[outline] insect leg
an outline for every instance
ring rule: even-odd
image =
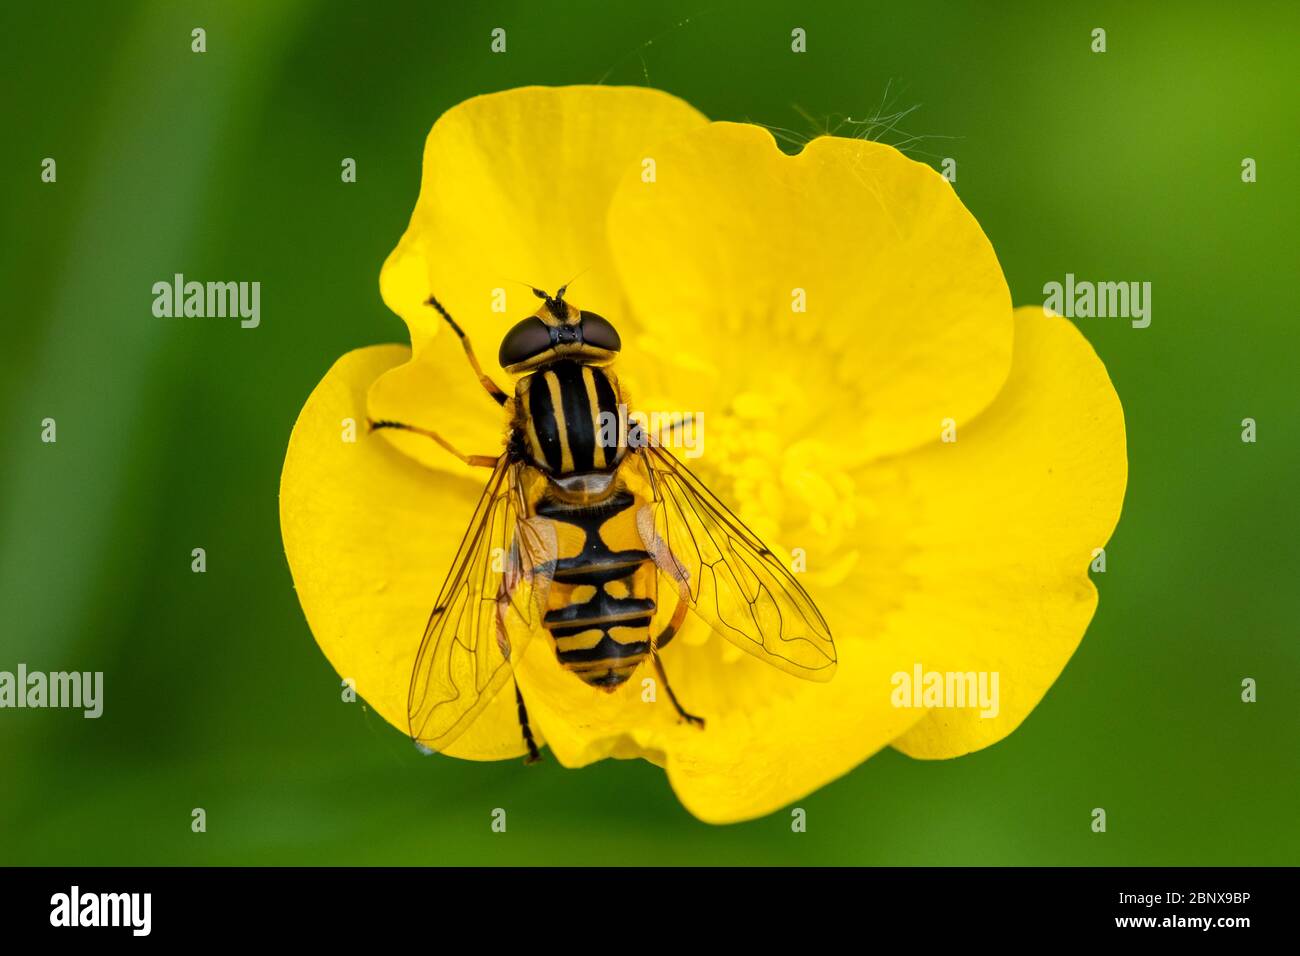
[[[511,572],[507,572],[499,584],[496,600],[497,645],[504,657],[509,660],[511,653],[511,646],[506,628],[505,615],[518,580]],[[526,706],[517,679],[513,679],[517,706],[517,715],[524,741],[528,752],[523,762],[527,765],[538,762],[541,758],[530,725]]]
[[[656,565],[674,581],[678,590],[678,602],[669,623],[653,642],[651,654],[656,670],[673,705],[681,717],[691,724],[702,728],[706,725],[704,719],[689,713],[683,709],[671,687],[659,656],[659,650],[673,638],[683,623],[690,601],[690,593],[685,570],[659,535],[654,531],[651,510],[646,506],[638,515],[638,527]]]
[[[670,685],[657,650],[652,651],[652,656],[657,673],[673,705],[681,717],[690,724],[704,729],[705,719],[689,713],[683,709]]]
[[[487,375],[483,371],[477,359],[469,338],[435,297],[431,296],[426,303],[435,309],[447,322],[460,340],[468,360],[473,370],[491,397],[500,405],[504,405],[508,398],[507,393],[503,390]]]
[[[666,426],[665,430],[669,433],[674,432],[685,423],[688,419],[684,417],[676,417]]]
[[[683,597],[679,599],[670,622],[664,628],[654,640],[655,649],[661,649],[669,643],[680,629],[685,618],[688,608],[687,600]]]
[[[408,424],[387,420],[375,421],[371,420],[368,424],[371,432],[382,429],[392,429],[403,430],[431,438],[446,450],[470,466],[495,467],[499,460],[499,456],[483,455],[466,455],[462,453],[435,432]]]
[[[517,713],[524,740],[529,752],[523,761],[527,765],[540,761],[540,754],[535,742],[530,726],[526,706],[516,679],[515,684],[515,692],[517,704]]]

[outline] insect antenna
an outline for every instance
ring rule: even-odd
[[[568,280],[561,286],[554,297],[556,301],[563,301],[565,293],[570,286],[590,270],[590,266],[588,266]]]
[[[549,305],[557,305],[563,302],[566,293],[569,286],[588,271],[590,267],[582,270],[563,284],[553,296],[542,289],[521,280],[511,279],[508,280],[529,288],[536,297],[543,300]]]

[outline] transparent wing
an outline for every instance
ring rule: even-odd
[[[527,518],[519,482],[519,470],[528,466],[509,462],[503,454],[487,484],[429,620],[413,667],[408,703],[410,735],[419,744],[433,751],[443,751],[471,724],[512,677],[511,659],[520,659],[527,641],[541,625],[556,551],[554,527],[546,518]]]
[[[830,680],[836,668],[836,654],[829,627],[809,595],[780,560],[730,510],[666,449],[648,444],[637,451],[648,473],[652,501],[639,517],[641,536],[665,579],[715,631],[745,651],[793,675],[817,681]]]

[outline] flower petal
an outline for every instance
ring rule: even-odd
[[[799,686],[773,687],[770,676],[743,672],[768,665],[747,661],[733,663],[730,678],[742,700],[733,701],[731,707],[708,715],[707,728],[669,750],[666,767],[674,790],[687,810],[708,823],[731,823],[766,815],[843,775],[916,723],[922,714],[891,707],[887,694],[879,693],[881,673],[888,673],[889,657],[881,646],[864,640],[842,643],[837,675],[827,684],[800,682],[778,671],[779,679]]]
[[[474,97],[448,110],[434,124],[425,144],[421,190],[406,234],[381,274],[381,289],[388,305],[408,322],[416,350],[443,326],[441,321],[423,302],[434,293],[469,333],[503,333],[505,326],[531,313],[538,304],[523,283],[546,284],[548,291],[582,272],[581,294],[612,309],[621,299],[605,238],[606,215],[615,188],[629,167],[635,167],[656,142],[706,124],[706,119],[687,103],[662,91],[632,87],[581,86],[547,87],[534,86]],[[510,319],[491,312],[493,289],[506,287]]]
[[[935,672],[998,672],[999,696],[997,716],[981,717],[979,708],[935,709],[893,745],[919,759],[952,757],[984,747],[1009,735],[1041,700],[1080,642],[1097,604],[1097,590],[1087,576],[1094,549],[1104,547],[1118,520],[1128,477],[1123,410],[1104,366],[1082,334],[1065,318],[1044,315],[1040,306],[1017,309],[1014,365],[1005,387],[987,411],[959,433],[955,443],[930,447],[905,461],[905,475],[919,509],[912,539],[917,549],[905,569],[920,585],[907,594],[891,628],[914,636],[912,661]]]
[[[457,339],[449,335],[430,339],[417,359],[403,364],[380,376],[369,389],[366,406],[369,417],[375,421],[395,421],[435,431],[464,455],[499,455],[504,449],[508,420],[502,408],[491,398],[473,372]],[[394,429],[384,429],[377,433],[386,442],[433,471],[473,479],[481,488],[485,477],[483,469],[469,466],[428,437]]]
[[[705,733],[668,748],[666,766],[678,797],[698,817],[717,824],[760,816],[814,791],[880,749],[887,740],[912,756],[952,756],[993,742],[1013,730],[1041,698],[1079,642],[1096,602],[1086,571],[1094,547],[1103,546],[1118,518],[1127,475],[1122,410],[1105,370],[1081,334],[1069,323],[1030,307],[1015,312],[1016,358],[1005,387],[985,412],[958,433],[958,439],[870,466],[854,477],[858,496],[872,505],[858,518],[861,551],[846,579],[832,587],[814,587],[814,564],[834,564],[833,557],[809,549],[808,581],[836,639],[841,666],[827,686],[775,681],[761,670],[716,674],[705,656],[677,665],[684,677],[674,685],[683,700],[699,701],[711,720]],[[913,674],[917,663],[926,671],[1000,671],[1000,714],[980,719],[978,710],[931,710],[894,706],[895,673]],[[746,702],[728,705],[710,698],[710,684],[743,688]]]
[[[283,540],[298,596],[316,641],[341,677],[354,679],[357,692],[386,720],[406,732],[407,698],[412,665],[434,602],[483,486],[485,471],[475,480],[432,474],[365,429],[365,394],[377,377],[410,358],[405,346],[387,345],[359,349],[342,356],[312,392],[294,425],[281,478],[280,511]],[[447,752],[468,759],[500,759],[525,753],[512,696],[501,695]],[[356,422],[355,442],[344,441],[345,419]]]
[[[736,393],[762,393],[774,376],[795,378],[803,398],[790,413],[806,434],[850,442],[844,453],[864,460],[916,447],[937,437],[945,418],[967,423],[995,396],[1010,366],[1012,331],[1009,293],[996,256],[978,224],[939,174],[881,143],[831,137],[815,139],[797,156],[783,155],[765,129],[750,125],[713,123],[655,147],[656,181],[629,173],[615,195],[608,226],[615,259],[636,318],[664,355],[678,354],[668,382],[645,389],[650,402],[664,394],[696,411],[719,412]],[[796,310],[805,295],[806,313]]]
[[[678,695],[710,721],[705,731],[668,748],[666,768],[678,798],[693,814],[711,823],[729,823],[765,815],[825,785],[883,748],[923,717],[925,712],[892,707],[888,679],[904,646],[884,636],[885,623],[907,581],[900,568],[907,554],[907,510],[885,507],[859,518],[861,556],[851,556],[849,576],[834,586],[820,585],[818,570],[840,562],[815,541],[799,537],[767,540],[769,547],[803,547],[807,552],[808,569],[802,576],[834,634],[838,657],[837,673],[828,684],[801,681],[738,652],[722,659],[709,645],[721,641],[713,636],[701,645],[682,647],[680,663],[668,661]],[[858,492],[869,500],[896,500],[904,494],[892,469],[876,469],[858,481]],[[753,515],[740,515],[753,524]]]
[[[421,191],[406,232],[381,271],[380,284],[385,303],[408,324],[416,359],[389,374],[371,398],[371,414],[407,422],[430,405],[444,384],[427,365],[426,344],[445,331],[445,323],[425,302],[434,294],[473,340],[485,372],[501,380],[496,350],[505,331],[539,305],[526,285],[535,284],[550,291],[580,276],[571,298],[625,326],[620,319],[627,311],[604,233],[610,200],[626,169],[636,168],[655,142],[707,124],[705,118],[682,100],[660,91],[631,87],[526,87],[472,98],[446,111],[433,126],[425,145]],[[442,461],[425,460],[433,467],[457,468]]]

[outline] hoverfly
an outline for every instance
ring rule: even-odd
[[[498,455],[463,455],[434,431],[394,421],[371,421],[371,429],[397,428],[427,436],[467,463],[493,469],[427,624],[412,672],[408,701],[410,735],[419,746],[436,752],[448,747],[512,680],[526,642],[539,631],[548,632],[557,663],[587,684],[614,694],[648,659],[680,719],[702,728],[705,720],[685,710],[670,687],[660,655],[692,611],[725,639],[786,672],[813,680],[830,680],[837,662],[829,627],[805,590],[769,549],[675,457],[629,417],[618,379],[610,367],[622,348],[619,333],[606,318],[568,303],[562,286],[554,296],[533,288],[544,304],[509,330],[500,345],[499,364],[517,380],[511,396],[484,373],[464,332],[435,297],[428,300],[459,338],[472,370],[510,419],[506,448]],[[518,682],[513,681],[519,721],[530,764],[539,756]]]

